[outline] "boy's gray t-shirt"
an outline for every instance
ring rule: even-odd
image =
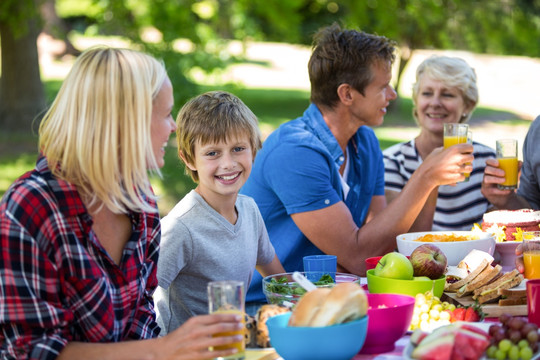
[[[161,220],[162,234],[157,274],[158,286],[154,295],[158,323],[162,330],[160,335],[164,335],[176,329],[192,316],[208,313],[207,292],[207,282],[219,280],[243,280],[246,292],[249,285],[256,265],[268,264],[273,260],[275,252],[267,233],[260,211],[252,198],[244,195],[238,195],[236,206],[238,217],[236,224],[232,224],[210,206],[206,202],[198,193],[192,190]]]

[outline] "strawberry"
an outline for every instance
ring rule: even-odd
[[[464,320],[466,311],[466,308],[460,307],[456,307],[452,313],[451,316],[451,322],[462,321]]]
[[[464,317],[464,321],[471,322],[476,322],[480,321],[480,316],[477,312],[475,308],[476,307],[471,306],[469,307],[467,307]]]
[[[467,310],[467,313],[464,320],[466,321],[473,322],[477,322],[482,321],[485,317],[485,313],[484,313],[481,305],[476,302],[474,304],[469,306]]]

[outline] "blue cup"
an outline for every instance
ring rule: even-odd
[[[305,272],[308,279],[313,282],[319,281],[322,276],[326,274],[329,274],[335,282],[335,274],[337,270],[337,256],[333,255],[312,255],[303,257],[304,272]]]

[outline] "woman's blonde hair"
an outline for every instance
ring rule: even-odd
[[[225,142],[247,134],[254,157],[262,145],[261,137],[257,118],[249,108],[236,96],[224,91],[210,91],[189,100],[182,108],[177,117],[177,128],[176,135],[179,155],[189,164],[195,164],[195,143],[203,144]],[[199,179],[197,172],[185,166],[186,172],[196,183]]]
[[[98,46],[88,49],[79,56],[63,84],[51,107],[45,115],[39,129],[40,139],[39,144],[40,150],[46,157],[54,175],[75,185],[90,205],[105,206],[115,213],[125,213],[129,210],[156,212],[156,207],[150,204],[156,200],[149,182],[148,169],[159,172],[152,149],[150,129],[153,103],[167,76],[163,63],[150,56],[134,50]]]
[[[460,92],[466,105],[471,107],[470,112],[461,118],[459,122],[466,122],[470,118],[471,114],[478,103],[479,97],[476,74],[474,69],[468,65],[466,61],[460,58],[443,56],[431,56],[422,62],[418,67],[416,71],[416,81],[413,85],[412,93],[413,104],[414,102],[413,114],[415,118],[417,117],[416,110],[416,103],[420,84],[420,78],[424,74],[430,78],[442,82],[448,87],[457,88]]]

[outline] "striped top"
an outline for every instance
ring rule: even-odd
[[[471,230],[474,223],[480,223],[483,216],[490,204],[480,191],[482,182],[486,158],[496,158],[495,152],[492,148],[473,141],[474,151],[473,171],[468,182],[459,183],[455,186],[445,185],[439,187],[437,201],[432,230],[463,231]],[[385,168],[385,189],[400,192],[413,173],[421,164],[422,160],[415,146],[414,139],[407,142],[400,143],[392,146],[383,151]]]

